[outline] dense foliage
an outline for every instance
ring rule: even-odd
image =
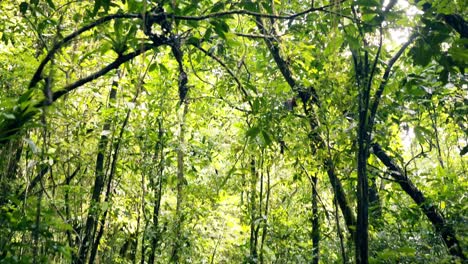
[[[467,64],[468,30],[466,1],[430,0],[363,0],[297,1],[121,0],[72,1],[58,0],[0,1],[0,241],[0,263],[455,263],[465,263],[468,226],[467,168],[468,136],[468,101]]]

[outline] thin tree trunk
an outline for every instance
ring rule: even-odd
[[[305,114],[309,117],[309,123],[311,134],[314,135],[312,140],[314,145],[321,149],[323,149],[326,145],[322,138],[317,133],[319,124],[311,110],[308,110],[307,105],[311,102],[320,105],[320,100],[314,88],[313,87],[309,87],[308,91],[304,91],[305,89],[296,84],[291,71],[285,60],[281,57],[278,43],[274,39],[264,38],[264,40],[272,56],[284,78],[291,88],[303,102]],[[348,201],[340,180],[336,174],[334,162],[331,158],[324,158],[323,163],[325,168],[333,189],[335,197],[336,197],[345,220],[346,226],[352,237],[354,240],[356,227],[356,219]],[[265,35],[269,35],[269,33],[266,29],[261,19],[257,18],[256,23],[261,33]]]
[[[164,163],[164,151],[163,130],[162,121],[160,118],[158,121],[158,141],[156,145],[155,155],[157,158],[159,154],[158,172],[157,179],[157,186],[153,186],[154,190],[154,194],[155,204],[153,208],[153,222],[154,234],[152,241],[151,252],[148,260],[149,264],[154,264],[154,261],[159,240],[159,218],[161,201],[163,190],[162,190]]]
[[[372,177],[368,180],[370,181],[369,190],[369,208],[371,216],[373,216],[370,218],[376,220],[374,221],[378,221],[381,219],[382,213],[382,205],[379,194],[378,188],[376,182],[376,177]]]
[[[94,241],[94,236],[98,221],[99,215],[99,206],[101,193],[104,187],[105,176],[104,169],[104,161],[105,159],[104,154],[107,148],[108,142],[108,136],[107,134],[111,126],[111,119],[109,118],[105,121],[98,145],[98,152],[96,160],[95,173],[95,179],[93,187],[91,200],[88,211],[88,214],[85,226],[84,237],[81,243],[78,256],[73,262],[77,264],[84,264],[86,261],[90,247]],[[117,94],[117,82],[113,82],[109,97],[110,107],[112,107],[112,103],[115,99]]]
[[[379,144],[373,142],[372,146],[374,155],[389,169],[391,175],[401,187],[413,200],[421,209],[434,226],[438,234],[440,234],[447,247],[449,252],[452,256],[457,257],[465,261],[466,257],[464,253],[461,245],[457,238],[453,227],[446,221],[444,217],[435,206],[435,205],[428,201],[424,195],[413,183],[407,176],[402,168],[398,166],[396,162],[383,150]]]
[[[184,100],[182,103],[184,107],[179,127],[179,143],[177,151],[177,190],[176,213],[175,217],[176,219],[174,243],[170,261],[172,263],[178,263],[180,256],[180,250],[182,242],[181,236],[182,230],[182,226],[184,218],[183,209],[184,188],[186,184],[186,180],[184,175],[185,137],[185,119],[188,109],[188,104]]]
[[[320,235],[319,215],[318,208],[318,201],[317,182],[318,178],[315,176],[311,176],[312,194],[312,247],[312,254],[313,252],[312,260],[312,264],[318,264],[320,255],[319,256],[320,249],[319,251]]]
[[[269,167],[267,167],[267,183],[265,207],[264,211],[265,219],[262,232],[260,258],[260,263],[264,263],[264,254],[263,250],[266,237],[267,233],[268,220],[269,210],[270,195],[271,185],[271,177]]]
[[[255,230],[256,228],[255,224],[257,216],[256,199],[257,172],[255,159],[252,157],[250,164],[250,169],[251,173],[250,178],[250,250],[249,263],[256,263],[258,258],[257,247],[257,239]]]
[[[340,242],[340,246],[343,264],[346,264],[347,260],[346,252],[344,244],[344,239],[341,231],[340,222],[339,224],[338,206],[337,200],[335,197],[333,200],[335,210],[335,217],[337,229],[337,234],[339,238]]]
[[[438,160],[441,167],[441,168],[445,168],[445,166],[443,160],[439,137],[437,120],[436,111],[434,104],[431,101],[431,107],[430,105],[429,113],[433,130],[434,130],[434,134],[436,143],[436,147]]]
[[[110,167],[110,171],[108,177],[106,189],[105,197],[104,201],[109,205],[111,204],[112,183],[116,173],[117,165],[118,158],[123,135],[128,124],[131,112],[131,109],[128,109],[117,139],[114,144],[114,149],[112,157],[111,156],[112,161]],[[107,214],[108,214],[109,206],[107,206],[107,208],[103,213],[101,221],[99,230],[94,241],[89,261],[90,264],[94,263],[97,253],[100,241],[103,235]],[[133,99],[133,103],[135,103],[139,94],[138,90]]]
[[[367,172],[367,159],[368,155],[367,138],[366,134],[367,134],[366,122],[367,116],[367,111],[361,111],[360,126],[358,133],[358,144],[357,163],[358,167],[357,201],[358,206],[356,236],[356,262],[360,264],[368,264],[368,220],[369,198],[369,192]]]

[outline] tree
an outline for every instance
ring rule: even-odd
[[[72,2],[51,0],[1,3],[0,14],[7,19],[1,27],[0,122],[0,213],[0,262],[149,263],[209,262],[214,263],[310,263],[333,262],[433,263],[465,261],[466,202],[463,195],[466,179],[466,79],[466,7],[460,2],[437,1],[408,3],[367,0],[308,1],[117,1]],[[391,37],[399,33],[402,40]]]

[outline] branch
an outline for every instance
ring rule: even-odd
[[[398,1],[396,0],[391,0],[386,6],[383,12],[384,13],[386,14],[387,13],[396,5]]]
[[[116,60],[100,70],[82,79],[78,80],[71,84],[58,91],[54,92],[52,96],[52,102],[54,102],[62,96],[79,87],[104,75],[110,71],[118,68],[122,64],[155,47],[163,43],[159,43],[157,44],[148,44],[144,45],[140,48],[135,51],[125,55],[120,56]],[[35,107],[43,106],[47,99],[44,99],[39,102],[35,104]]]
[[[225,68],[229,75],[234,79],[237,84],[239,88],[242,92],[245,98],[249,104],[251,104],[247,97],[249,97],[247,92],[243,86],[241,82],[230,68],[220,59],[211,53],[201,47],[200,45],[196,44],[191,44],[195,47],[201,51],[206,55],[210,57],[216,61],[224,68]]]
[[[459,258],[463,261],[467,259],[463,251],[463,248],[461,244],[458,240],[454,229],[449,221],[447,221],[443,215],[435,205],[428,199],[425,196],[414,184],[407,176],[400,166],[399,167],[392,157],[387,154],[378,143],[372,143],[371,147],[375,156],[387,167],[392,177],[398,182],[400,186],[413,200],[422,210],[427,217],[435,227],[437,233],[441,235],[451,255]]]
[[[236,35],[242,37],[250,38],[255,39],[274,39],[277,37],[270,35],[259,35],[253,34],[237,33],[238,32],[234,33]]]
[[[297,13],[290,15],[279,15],[267,14],[256,12],[245,10],[232,10],[220,12],[217,12],[205,15],[199,16],[184,16],[176,15],[170,16],[175,19],[193,21],[199,21],[208,19],[233,15],[248,15],[253,16],[259,18],[267,18],[280,19],[284,20],[293,19],[315,11],[327,11],[326,8],[334,6],[336,3],[331,4],[320,7],[313,7]],[[340,3],[347,1],[348,0],[341,0]]]
[[[83,27],[72,33],[54,45],[46,56],[41,62],[35,73],[32,78],[28,87],[31,88],[35,86],[41,79],[41,75],[43,70],[44,70],[45,66],[62,47],[76,37],[89,30],[102,24],[115,19],[124,18],[141,18],[141,14],[114,14],[112,15],[106,16],[99,19],[90,24]]]
[[[375,94],[374,102],[373,103],[370,112],[369,123],[368,121],[369,127],[369,131],[371,131],[373,125],[380,100],[383,93],[386,85],[390,76],[390,73],[394,64],[398,60],[409,45],[416,39],[417,35],[418,34],[414,33],[410,37],[407,42],[403,44],[403,45],[397,53],[390,59],[388,63],[381,82],[379,87]]]

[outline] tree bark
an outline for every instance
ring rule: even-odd
[[[439,211],[436,206],[429,201],[424,195],[413,183],[407,176],[402,168],[398,166],[396,162],[385,152],[379,144],[373,142],[372,147],[374,155],[389,169],[391,175],[401,187],[413,200],[421,209],[434,226],[438,234],[440,234],[447,247],[450,254],[465,261],[466,257],[464,253],[461,245],[457,238],[453,227],[446,221],[444,217]]]
[[[161,118],[158,121],[158,141],[155,148],[155,158],[159,157],[157,181],[154,185],[152,180],[152,182],[154,193],[155,204],[153,208],[153,224],[154,234],[151,243],[151,251],[148,258],[148,264],[154,264],[155,256],[159,241],[159,220],[160,208],[163,190],[163,182],[164,158],[163,128]]]
[[[185,101],[181,101],[184,107],[179,127],[179,145],[177,151],[177,195],[176,199],[175,232],[175,240],[170,261],[172,263],[178,263],[180,256],[180,250],[182,241],[181,237],[183,220],[184,216],[182,210],[183,210],[184,188],[186,184],[186,180],[184,175],[185,137],[185,119],[188,109],[188,103]]]
[[[312,149],[313,150],[315,146],[323,149],[326,145],[323,139],[316,132],[319,125],[315,117],[307,107],[310,99],[318,105],[320,105],[320,100],[314,88],[310,87],[306,90],[298,86],[286,61],[281,57],[278,44],[275,40],[264,38],[265,43],[284,78],[291,88],[303,102],[305,114],[309,117],[309,124],[311,132],[313,144]],[[354,240],[356,227],[356,219],[348,201],[340,180],[336,174],[334,162],[331,158],[328,157],[324,159],[323,164],[326,170],[335,195],[345,220],[346,226],[352,237]],[[260,18],[257,18],[256,22],[260,32],[264,35],[269,35],[263,24]]]
[[[317,183],[318,179],[316,175],[311,178],[312,192],[312,246],[312,254],[313,252],[312,260],[312,264],[318,264],[320,255],[319,256],[320,231],[318,205],[318,200]]]
[[[249,263],[257,263],[258,254],[257,249],[257,243],[258,239],[257,238],[256,225],[255,223],[257,218],[256,197],[257,174],[256,163],[254,158],[252,158],[250,164],[250,169],[251,173],[250,178],[250,250]]]
[[[101,193],[104,187],[105,176],[104,167],[105,153],[108,143],[108,137],[106,131],[109,131],[111,126],[111,119],[108,117],[103,126],[103,132],[101,135],[98,145],[98,153],[96,158],[95,173],[95,179],[93,187],[91,200],[88,211],[88,214],[85,226],[84,237],[81,243],[78,256],[73,262],[79,264],[84,264],[87,258],[90,246],[94,242],[94,238],[99,216],[99,206]],[[117,82],[113,82],[109,97],[110,102],[115,100],[117,93]]]

